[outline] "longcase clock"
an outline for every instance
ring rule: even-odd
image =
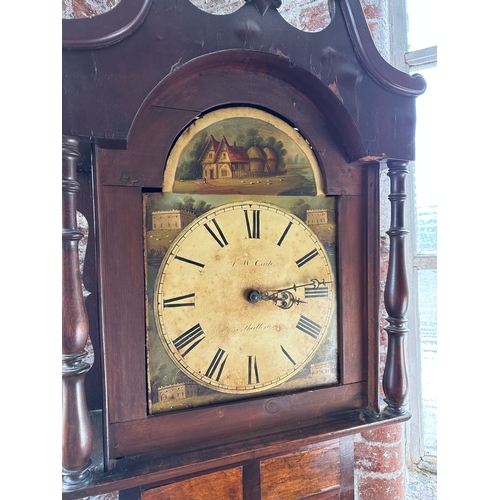
[[[222,498],[301,498],[324,490],[343,498],[353,498],[352,436],[361,430],[406,420],[408,387],[404,355],[407,291],[404,263],[404,180],[414,153],[415,97],[425,90],[423,78],[399,73],[377,54],[359,4],[351,0],[333,1],[330,26],[317,34],[302,33],[286,23],[270,1],[249,2],[229,16],[211,16],[187,2],[122,0],[111,12],[91,20],[67,21],[63,27],[63,258],[63,498],[76,498],[119,490],[139,498],[182,498],[196,491]],[[389,344],[383,383],[384,403],[379,402],[379,175],[386,167],[391,180],[391,258],[385,298]],[[90,230],[83,280],[90,294],[85,307],[78,269],[77,209],[89,220]],[[295,464],[317,481],[287,480],[288,497],[274,477]],[[86,352],[93,345],[93,366]],[[320,473],[317,464],[333,464]]]

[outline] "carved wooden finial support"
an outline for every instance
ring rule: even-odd
[[[80,186],[76,179],[77,163],[80,157],[79,148],[79,138],[63,136],[62,141],[62,347],[62,486],[64,491],[80,487],[90,481],[91,477],[90,467],[91,463],[90,457],[92,449],[92,429],[85,394],[85,376],[91,366],[85,359],[87,353],[85,349],[89,332],[89,325],[83,297],[79,264],[78,245],[83,235],[77,228],[76,198]]]
[[[390,249],[388,271],[384,295],[385,307],[388,315],[387,320],[389,324],[385,329],[388,335],[388,346],[384,374],[382,383],[387,405],[385,411],[392,414],[400,415],[407,414],[406,401],[408,394],[408,378],[405,354],[405,337],[408,332],[406,315],[409,301],[409,294],[405,254],[405,238],[408,232],[404,226],[404,206],[407,196],[405,190],[405,180],[408,173],[408,161],[388,160],[388,175],[390,179],[391,187],[389,198],[391,205],[391,226],[387,233],[390,239]]]

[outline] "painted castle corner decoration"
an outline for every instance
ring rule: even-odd
[[[309,145],[299,132],[282,120],[264,111],[246,107],[232,107],[213,111],[192,123],[177,140],[167,160],[163,188],[163,192],[170,192],[200,194],[246,194],[293,195],[310,196],[323,195],[322,181],[318,163]]]

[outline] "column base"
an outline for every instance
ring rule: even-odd
[[[81,488],[90,482],[92,478],[92,471],[91,466],[92,462],[90,459],[85,466],[81,469],[75,470],[69,470],[62,468],[62,487],[63,491],[69,491]]]

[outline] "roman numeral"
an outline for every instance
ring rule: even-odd
[[[205,265],[200,263],[177,255],[174,258],[183,262],[193,265],[203,268],[204,268]]]
[[[280,346],[282,351],[285,355],[292,363],[294,365],[296,365],[296,363],[292,357],[290,355],[281,344]]]
[[[224,350],[219,348],[205,374],[207,377],[212,378],[217,369],[220,365],[217,376],[214,380],[219,381],[226,362],[228,356]],[[225,353],[225,358],[224,356]]]
[[[219,238],[215,233],[209,226],[208,223],[205,223],[204,226],[210,234],[215,240],[219,245],[221,248],[227,245],[228,245],[228,243],[224,235],[215,218],[212,221],[218,233],[219,233],[220,239]]]
[[[259,383],[259,377],[256,358],[255,356],[248,356],[248,384]],[[255,382],[254,380],[255,377]]]
[[[321,326],[313,321],[302,315],[301,316],[298,323],[295,328],[297,328],[315,339],[321,332]]]
[[[247,230],[248,236],[251,240],[253,238],[260,239],[260,210],[255,210],[251,211],[253,215],[252,224],[251,223],[248,214],[248,210],[244,210]]]
[[[305,290],[305,298],[321,298],[328,297],[328,287],[310,288],[306,287]]]
[[[317,249],[315,249],[313,250],[296,261],[296,265],[297,264],[299,268],[301,267],[318,255],[319,255]]]
[[[182,334],[173,341],[174,345],[179,351],[185,347],[188,347],[186,351],[180,354],[184,357],[205,338],[205,334],[202,329],[199,323]]]
[[[195,293],[191,293],[185,295],[163,300],[163,307],[165,308],[178,307],[193,306],[195,305],[194,301],[192,302],[183,302],[177,303],[175,302],[181,301],[188,298],[195,297]]]
[[[277,244],[278,246],[282,246],[281,245],[286,236],[292,225],[292,222],[289,222],[287,226]]]

